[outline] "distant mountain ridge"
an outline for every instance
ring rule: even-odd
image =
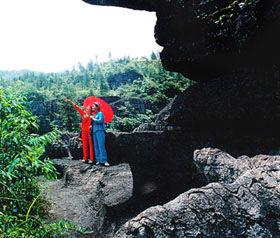
[[[22,76],[26,74],[32,73],[37,74],[39,74],[43,72],[39,72],[28,70],[29,69],[24,69],[22,70],[0,70],[0,79],[8,80]]]

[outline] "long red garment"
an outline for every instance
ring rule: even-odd
[[[82,125],[81,123],[82,131],[82,135],[83,153],[83,160],[87,161],[88,159],[89,157],[91,161],[94,161],[94,157],[93,140],[91,135],[90,137],[91,126],[91,122],[90,115],[84,111],[79,107],[75,104],[74,107],[75,107],[82,117]]]

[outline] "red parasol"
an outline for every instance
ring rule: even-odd
[[[114,115],[113,111],[111,107],[108,103],[101,99],[97,97],[87,97],[84,101],[84,108],[87,108],[88,105],[92,105],[95,101],[96,102],[100,103],[100,110],[104,115],[104,123],[107,123],[112,121]]]

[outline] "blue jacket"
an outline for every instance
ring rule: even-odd
[[[105,131],[104,116],[104,114],[103,113],[99,111],[99,113],[98,111],[94,118],[96,120],[93,120],[92,125],[93,125],[92,127],[92,131],[93,133],[97,131]]]

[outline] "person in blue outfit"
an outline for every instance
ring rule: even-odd
[[[101,104],[98,102],[94,102],[92,106],[92,109],[95,115],[91,116],[92,122],[92,129],[91,127],[93,137],[95,154],[96,161],[96,165],[103,164],[108,167],[110,165],[107,161],[107,153],[105,147],[105,132],[104,115],[103,113],[99,111]]]

